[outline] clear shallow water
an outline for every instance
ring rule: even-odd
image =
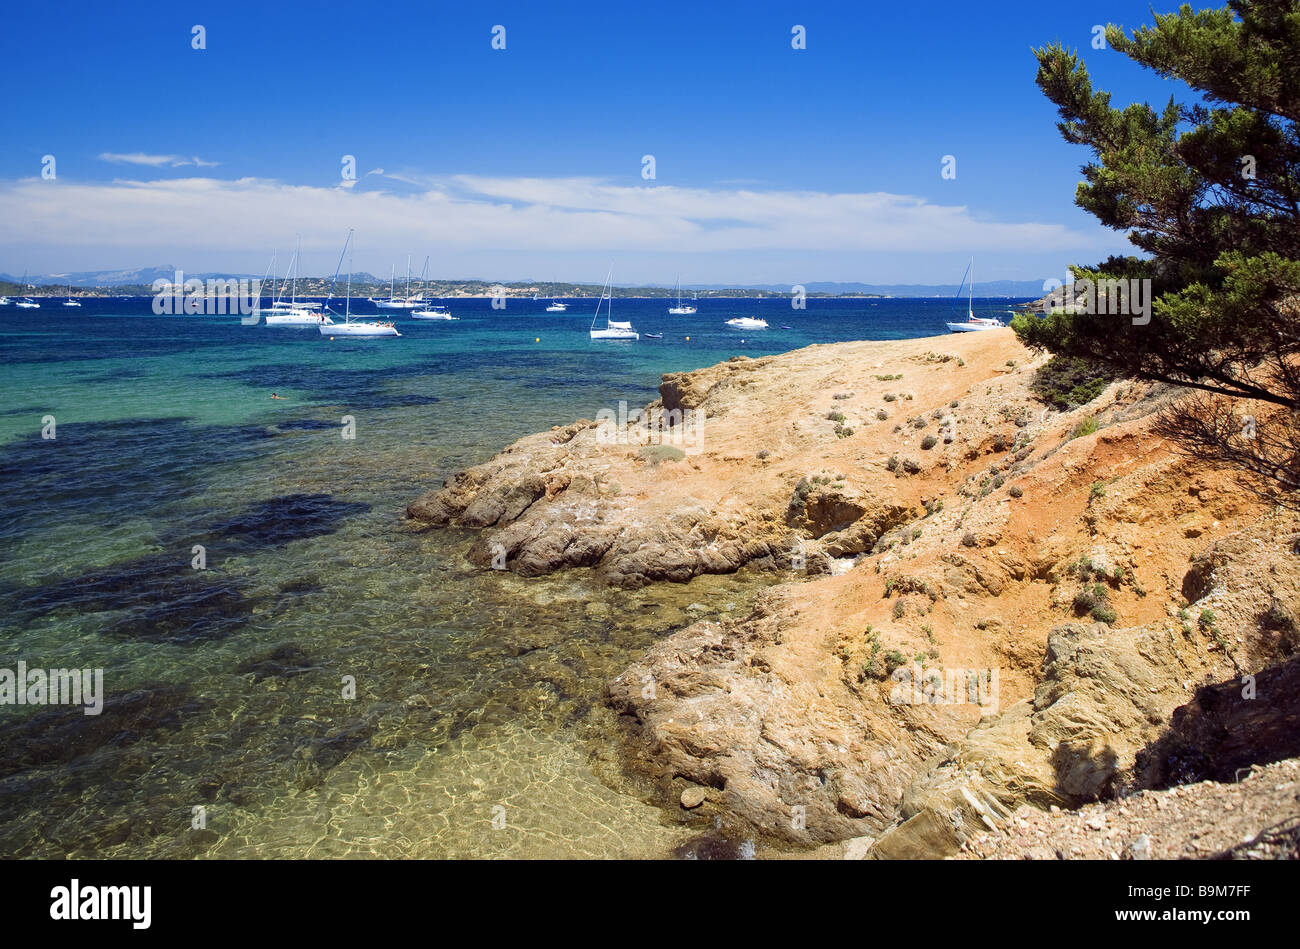
[[[630,343],[589,340],[591,301],[576,302],[568,315],[545,314],[542,300],[492,311],[487,301],[450,301],[459,322],[398,321],[403,339],[328,341],[315,331],[243,326],[231,317],[154,317],[147,301],[91,301],[83,309],[0,310],[0,465],[5,517],[0,525],[0,667],[103,668],[108,701],[102,716],[84,716],[79,709],[0,706],[0,856],[663,856],[695,830],[641,800],[617,767],[611,716],[599,705],[600,686],[654,640],[701,617],[745,610],[763,578],[714,576],[630,593],[605,590],[577,571],[529,582],[465,563],[468,535],[414,531],[401,518],[406,503],[458,469],[485,459],[517,437],[614,406],[651,400],[661,373],[842,339],[920,336],[941,332],[949,301],[811,301],[804,312],[770,301],[702,301],[695,317],[667,317],[663,301],[615,301],[615,315],[666,338]],[[773,330],[741,333],[721,326],[730,315],[764,315]],[[195,544],[206,549],[207,570],[190,568]],[[56,439],[40,438],[46,415],[56,418]],[[340,437],[344,415],[355,418],[356,438]],[[343,676],[355,677],[356,698],[343,698]],[[206,829],[193,828],[194,807],[205,807]]]

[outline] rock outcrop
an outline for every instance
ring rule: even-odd
[[[696,624],[664,638],[608,686],[607,701],[625,724],[629,766],[655,782],[665,804],[698,820],[731,820],[799,845],[851,841],[853,854],[882,858],[937,857],[963,852],[977,835],[1003,833],[1023,807],[1064,812],[1196,775],[1212,777],[1296,753],[1292,713],[1239,705],[1245,675],[1276,693],[1297,674],[1277,665],[1300,649],[1300,519],[1249,496],[1232,474],[1188,459],[1152,431],[1152,413],[1172,396],[1158,387],[1116,382],[1086,406],[1060,413],[1038,402],[1031,385],[1039,366],[1007,332],[951,339],[839,344],[664,376],[658,401],[630,423],[583,421],[526,438],[410,505],[417,521],[478,530],[467,554],[473,562],[532,576],[564,568],[589,568],[612,585],[629,586],[751,567],[768,571],[775,583],[745,620]],[[654,441],[665,412],[686,432],[702,420],[702,435],[673,451]]]

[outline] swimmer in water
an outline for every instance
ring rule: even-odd
[[[275,393],[271,393],[271,399],[276,400],[282,400],[286,397],[282,397]]]

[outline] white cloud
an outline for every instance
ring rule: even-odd
[[[104,152],[98,156],[100,160],[115,163],[123,163],[159,167],[169,165],[178,160],[178,155],[153,155],[139,152],[133,153],[118,153]]]
[[[206,161],[196,156],[187,159],[182,156],[174,155],[157,155],[139,152],[131,153],[120,153],[104,152],[98,156],[100,160],[115,163],[133,164],[154,167],[184,167],[188,166],[201,167],[218,167],[221,162]]]
[[[386,176],[408,186],[400,193],[381,189],[386,178],[376,169],[381,187],[368,190],[288,184],[269,179],[192,177],[167,180],[94,182],[23,180],[0,185],[0,247],[113,248],[115,259],[148,261],[157,247],[172,248],[178,261],[201,257],[214,268],[283,246],[294,233],[303,234],[304,252],[335,254],[347,227],[357,228],[357,268],[376,267],[416,251],[491,263],[542,253],[578,260],[624,260],[617,268],[629,280],[650,279],[649,263],[634,271],[652,255],[705,254],[734,261],[778,254],[865,259],[867,254],[1060,255],[1087,258],[1119,248],[1122,239],[1099,228],[1078,230],[1053,222],[985,220],[964,206],[934,204],[917,197],[879,192],[840,193],[725,187],[629,186],[591,178],[502,178],[468,175],[438,179],[407,173]],[[161,164],[172,156],[117,156],[141,164]],[[717,280],[737,279],[719,271]]]

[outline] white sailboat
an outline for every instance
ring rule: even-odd
[[[35,308],[40,308],[40,304],[34,300],[31,296],[27,296],[22,299],[17,301],[14,305],[20,308],[28,309]],[[25,289],[32,289],[31,285],[26,284],[26,273],[24,273],[23,280],[23,285]]]
[[[319,331],[322,335],[356,337],[401,337],[393,323],[381,321],[353,320],[350,315],[350,280],[352,269],[352,261],[349,257],[344,323],[320,324]],[[353,231],[349,229],[343,253],[347,251]],[[327,319],[330,313],[328,295],[324,309],[324,315]],[[341,253],[340,266],[343,259]],[[335,280],[338,271],[336,267]]]
[[[679,275],[675,284],[677,301],[676,306],[670,307],[667,311],[669,315],[689,315],[697,313],[696,307],[691,305],[683,305],[681,301]]]
[[[70,283],[68,286],[68,296],[62,305],[65,307],[74,307],[79,308],[83,305],[72,297],[72,288]]]
[[[310,327],[319,325],[323,322],[327,325],[333,322],[328,316],[317,312],[321,304],[296,301],[296,280],[301,242],[299,237],[285,280],[281,283],[280,290],[272,304],[270,312],[265,315],[265,324],[269,326]],[[282,298],[285,285],[290,283],[290,275],[292,278],[290,299],[286,302]]]
[[[946,325],[950,332],[966,332],[981,331],[1005,328],[1005,323],[995,318],[986,318],[976,317],[973,313],[973,256],[963,279],[963,285],[967,283],[966,276],[970,278],[968,290],[968,319],[964,322],[947,322]],[[959,286],[958,297],[962,287]]]
[[[460,319],[451,313],[448,307],[444,305],[424,305],[424,294],[427,289],[427,274],[429,259],[426,255],[426,260],[421,280],[422,285],[418,296],[408,298],[422,303],[422,308],[411,313],[412,319],[429,320],[454,321]]]
[[[407,298],[399,298],[395,297],[395,266],[391,269],[390,278],[390,297],[386,300],[376,300],[370,297],[370,302],[374,303],[378,309],[409,310],[417,309],[420,304],[410,299],[409,292],[410,271],[408,255],[407,282]]]
[[[612,272],[612,266],[603,288],[601,298],[597,306],[590,331],[590,338],[595,339],[616,339],[639,340],[639,335],[632,326],[630,322],[618,322],[612,320],[612,288],[611,284]],[[596,325],[599,315],[601,303],[608,300],[606,325],[604,329],[597,329]]]

